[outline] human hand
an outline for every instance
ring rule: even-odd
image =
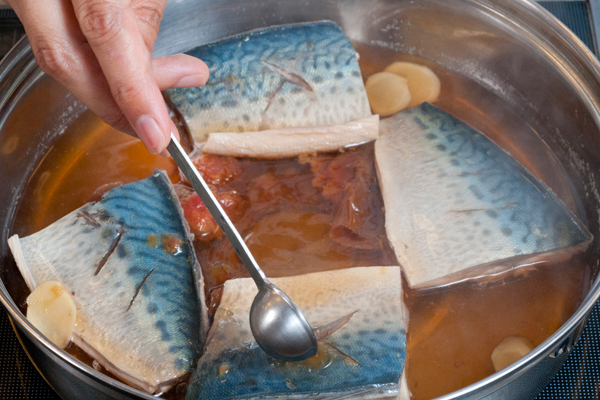
[[[161,91],[169,88],[202,86],[208,78],[208,68],[204,62],[193,57],[181,54],[151,59],[151,54],[167,0],[6,0],[19,17],[24,26],[37,62],[43,70],[63,85],[83,103],[107,123],[117,129],[140,138],[151,153],[165,155],[171,132],[178,136],[177,129],[169,117]]]

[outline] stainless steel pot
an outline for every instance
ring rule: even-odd
[[[527,1],[443,0],[402,1],[396,0],[221,0],[217,1],[173,0],[167,6],[154,55],[171,54],[230,35],[269,25],[328,19],[338,22],[351,39],[412,54],[437,63],[461,74],[473,83],[472,90],[454,94],[493,118],[509,119],[502,110],[511,109],[538,135],[539,143],[553,153],[567,177],[568,193],[561,193],[561,185],[550,176],[542,177],[563,199],[567,197],[597,239],[600,235],[600,64],[576,37],[540,7]],[[9,312],[16,331],[29,356],[49,383],[62,397],[71,399],[88,398],[154,398],[101,374],[69,356],[46,340],[26,320],[8,293],[15,281],[13,263],[6,241],[11,233],[15,214],[24,186],[53,142],[84,110],[82,105],[54,81],[38,69],[26,39],[20,42],[0,64],[0,182],[4,189],[0,193],[0,204],[4,212],[0,214],[0,299]],[[448,399],[533,399],[559,369],[579,336],[589,311],[600,294],[600,280],[596,280],[577,312],[551,337],[514,365],[475,384],[443,397]],[[592,243],[592,254],[599,254],[600,240]]]

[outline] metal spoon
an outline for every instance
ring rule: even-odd
[[[236,252],[258,287],[259,291],[253,302],[250,312],[250,326],[254,337],[259,346],[270,356],[285,361],[300,361],[315,355],[318,348],[317,340],[313,331],[301,311],[283,291],[269,281],[257,264],[241,237],[175,137],[171,133],[171,140],[167,148],[170,154],[193,187],[234,248]]]

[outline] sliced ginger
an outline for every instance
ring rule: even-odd
[[[411,96],[406,80],[400,76],[387,72],[380,72],[372,75],[368,78],[365,84],[366,93],[372,109],[374,113],[384,117],[392,115],[406,108],[411,100]]]
[[[524,337],[514,336],[508,336],[503,339],[496,347],[493,351],[491,357],[496,372],[503,369],[529,353],[534,347],[530,340]]]
[[[416,106],[424,102],[432,102],[438,99],[440,91],[441,84],[439,79],[433,71],[427,67],[408,62],[396,62],[385,68],[385,72],[391,73],[397,75],[406,79],[408,88],[410,92],[411,99],[406,107],[409,108]]]
[[[61,282],[55,281],[46,281],[35,288],[33,292],[27,297],[27,319],[42,333],[50,340],[61,348],[65,348],[71,339],[72,334],[76,321],[76,308],[73,300],[67,289]]]

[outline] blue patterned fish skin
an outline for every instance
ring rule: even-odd
[[[412,287],[423,287],[443,285],[489,273],[498,273],[494,266],[509,268],[544,259],[544,253],[550,261],[554,255],[564,259],[576,252],[584,250],[592,240],[592,236],[581,222],[552,192],[548,187],[492,141],[463,122],[430,104],[425,103],[417,107],[399,113],[381,122],[379,139],[376,143],[376,156],[386,211],[386,226],[388,237]],[[467,270],[478,266],[489,266],[489,270]]]
[[[24,262],[17,261],[31,289],[48,280],[60,280],[72,292],[77,309],[77,320],[73,340],[107,369],[131,385],[151,393],[168,388],[194,370],[202,348],[207,321],[204,309],[202,276],[196,276],[199,272],[187,225],[172,186],[165,172],[157,170],[152,176],[144,180],[112,189],[97,202],[89,203],[74,211],[37,233],[17,240],[23,255]]]
[[[135,307],[137,301],[144,304],[144,311],[155,320],[154,325],[160,332],[160,340],[170,343],[169,351],[174,357],[175,367],[188,372],[194,371],[202,346],[200,311],[201,307],[200,292],[201,288],[197,287],[196,271],[190,267],[195,265],[195,254],[191,243],[187,239],[187,229],[178,211],[178,200],[164,171],[157,171],[149,178],[113,189],[105,194],[100,201],[94,204],[93,208],[101,207],[104,218],[108,217],[122,226],[124,232],[116,252],[116,257],[126,257],[127,253],[133,254],[128,260],[127,274],[132,281],[142,285],[138,295],[130,307]],[[164,234],[179,242],[174,249],[164,247],[164,243],[160,243]],[[148,235],[156,235],[159,241],[156,247],[148,245]],[[99,273],[109,273],[108,268]]]
[[[221,303],[214,316],[214,322],[197,369],[188,390],[186,400],[210,399],[215,400],[241,398],[358,398],[369,395],[373,398],[394,397],[398,395],[400,379],[406,355],[406,331],[404,321],[400,267],[358,267],[333,271],[326,271],[284,278],[272,278],[273,282],[292,298],[313,326],[327,326],[342,317],[350,316],[344,325],[320,341],[318,357],[295,363],[286,363],[271,358],[257,346],[251,334],[248,313],[258,289],[250,278],[231,279],[225,283]]]
[[[187,400],[212,400],[246,398],[289,398],[293,396],[310,398],[321,395],[328,398],[345,397],[351,394],[379,393],[388,389],[397,392],[397,383],[400,379],[406,355],[406,333],[402,331],[395,332],[381,329],[374,331],[362,331],[333,336],[325,340],[357,361],[360,366],[344,359],[339,355],[333,353],[331,363],[324,368],[309,371],[307,366],[282,363],[269,357],[259,347],[247,348],[222,353],[216,361],[200,365],[188,390]],[[224,365],[230,368],[226,374],[220,373],[219,368]]]
[[[521,247],[522,252],[537,253],[571,246],[589,241],[590,235],[577,219],[543,182],[538,179],[512,157],[483,135],[466,125],[461,121],[430,104],[426,103],[404,113],[423,126],[431,146],[454,157],[449,161],[461,164],[464,169],[464,179],[469,181],[469,187],[476,197],[490,205],[499,207],[493,212],[487,212],[488,218],[503,221],[507,226],[514,225],[514,221],[520,221],[523,227],[523,235],[514,235],[514,247]],[[533,224],[543,232],[547,232],[551,237],[541,237],[533,233]],[[513,207],[505,207],[508,203]]]
[[[327,125],[344,123],[371,115],[355,51],[350,42],[337,25],[331,22],[318,22],[274,27],[247,33],[195,48],[187,53],[206,62],[212,75],[206,85],[200,88],[169,89],[166,93],[175,109],[183,116],[194,139],[198,142],[203,141],[208,133],[254,131],[287,127]]]

